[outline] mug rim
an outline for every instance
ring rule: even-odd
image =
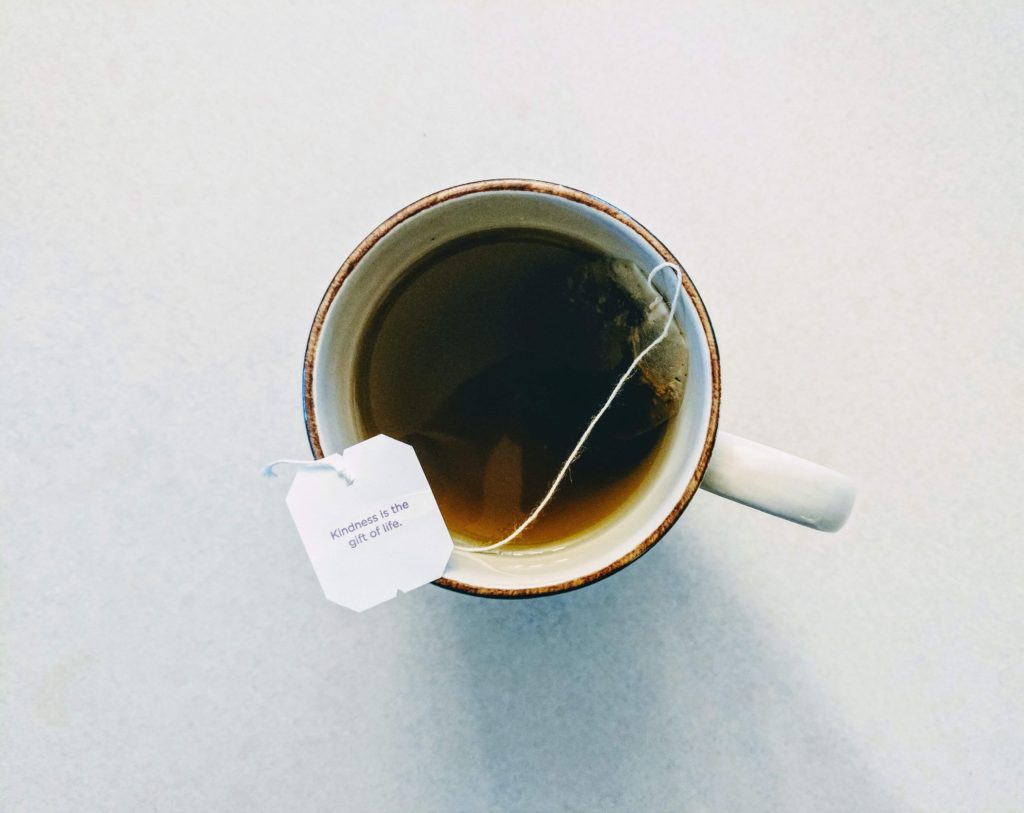
[[[711,395],[710,415],[702,449],[694,472],[670,512],[656,529],[613,562],[598,569],[555,584],[537,587],[507,588],[482,587],[441,576],[433,584],[461,593],[492,598],[524,598],[555,594],[581,588],[605,578],[627,566],[655,546],[675,523],[692,499],[702,480],[712,453],[717,433],[721,392],[718,347],[713,328],[702,300],[685,269],[658,238],[632,217],[609,203],[581,190],[548,181],[506,178],[477,181],[449,187],[426,196],[402,208],[370,232],[348,256],[332,279],[317,309],[308,336],[303,365],[303,409],[307,438],[315,458],[324,458],[318,429],[313,391],[313,378],[320,336],[329,310],[346,279],[370,250],[395,227],[423,211],[439,204],[468,195],[497,191],[517,191],[545,194],[588,206],[616,220],[633,231],[665,260],[678,266],[681,271],[683,288],[694,306],[705,334],[710,357]]]

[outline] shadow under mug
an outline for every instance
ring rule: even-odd
[[[585,586],[621,569],[650,549],[671,527],[689,503],[698,487],[785,519],[820,530],[838,531],[852,510],[855,492],[850,479],[830,469],[718,430],[720,379],[718,351],[712,326],[696,288],[683,271],[683,294],[675,316],[688,342],[689,371],[682,408],[667,429],[658,460],[641,487],[616,512],[572,538],[572,544],[549,546],[524,556],[454,552],[443,577],[435,584],[469,594],[512,598],[550,594]],[[303,375],[305,421],[310,445],[316,458],[338,452],[364,439],[356,402],[362,340],[376,312],[401,277],[424,255],[447,241],[494,229],[532,228],[569,236],[648,269],[667,261],[683,267],[660,241],[627,214],[584,192],[549,182],[506,179],[469,183],[434,193],[402,209],[375,229],[344,262],[327,289],[313,321],[306,350]],[[664,296],[671,296],[673,280],[663,279],[656,283]]]

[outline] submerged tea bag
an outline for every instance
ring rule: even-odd
[[[532,416],[537,430],[567,424],[585,424],[633,359],[664,330],[670,307],[662,297],[653,295],[644,273],[632,262],[603,256],[552,279],[541,306],[552,315],[540,322],[547,327],[532,340],[533,352],[524,361],[536,368],[532,371],[520,370],[522,408]],[[687,347],[682,331],[673,320],[664,339],[644,357],[595,431],[588,448],[615,447],[619,441],[628,441],[664,424],[681,409],[687,371]]]
[[[610,511],[639,483],[644,471],[642,464],[661,436],[658,430],[680,410],[685,386],[687,353],[684,337],[670,314],[670,305],[648,284],[646,276],[633,262],[591,255],[551,272],[529,289],[529,301],[520,309],[514,349],[460,384],[438,408],[423,416],[416,431],[401,438],[415,447],[448,519],[464,534],[481,539],[499,539],[539,504],[584,431],[589,431],[582,454],[573,462],[571,481],[560,490],[557,510],[547,513],[523,540],[529,543],[572,534],[585,522]],[[591,431],[588,426],[636,358],[644,354]]]

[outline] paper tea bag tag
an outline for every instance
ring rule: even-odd
[[[327,599],[360,612],[441,577],[454,545],[413,448],[390,437],[380,434],[297,472],[285,500]]]

